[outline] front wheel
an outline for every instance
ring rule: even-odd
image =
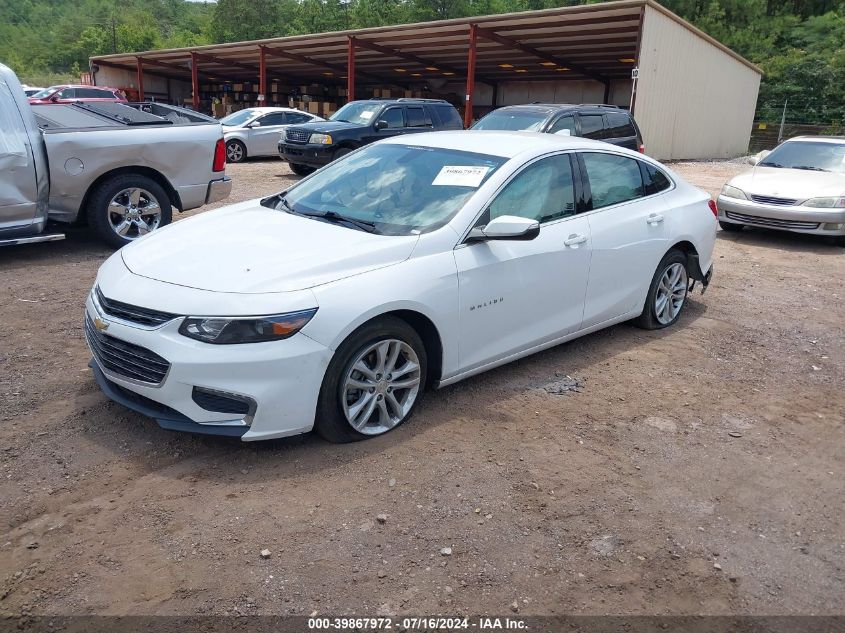
[[[312,173],[315,169],[309,166],[301,164],[289,163],[289,165],[294,174],[301,176],[306,176]]]
[[[719,225],[721,229],[727,232],[738,232],[743,230],[744,226],[745,225],[728,222],[719,221]]]
[[[679,317],[685,303],[688,289],[687,258],[683,252],[673,249],[668,252],[661,261],[653,277],[642,313],[635,321],[638,326],[647,329],[659,329],[667,327],[675,323]]]
[[[99,185],[90,198],[88,208],[89,225],[96,231],[100,238],[112,246],[119,248],[171,222],[172,218],[172,210],[169,198],[163,187],[149,177],[138,174],[122,174],[108,179]]]
[[[320,393],[315,424],[316,431],[327,440],[340,443],[356,441],[386,433],[406,421],[415,409],[425,387],[427,359],[423,343],[416,331],[404,321],[395,317],[383,317],[364,325],[348,337],[338,348],[327,370]]]

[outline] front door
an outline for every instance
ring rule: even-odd
[[[259,156],[276,155],[278,152],[278,143],[282,132],[287,122],[285,112],[274,112],[261,117],[253,122],[249,134],[249,145],[247,151],[249,156]]]
[[[669,248],[669,224],[671,217],[662,195],[647,195],[639,160],[618,154],[598,152],[584,152],[581,156],[589,184],[593,210],[587,214],[592,238],[592,261],[585,305],[583,328],[598,324],[629,312],[638,307],[646,293],[658,263]]]
[[[404,108],[401,106],[393,106],[385,109],[380,113],[374,116],[369,132],[364,138],[365,143],[368,143],[398,135],[404,133],[406,129],[404,114]],[[377,127],[380,120],[383,121],[385,126],[381,128]]]
[[[496,195],[475,226],[480,226],[501,215],[514,215],[539,220],[541,227],[539,235],[531,241],[487,241],[460,245],[454,252],[458,271],[460,318],[460,371],[468,371],[575,331],[580,327],[590,262],[590,243],[589,224],[585,216],[576,215],[574,177],[569,153],[540,158],[522,170]]]
[[[36,170],[28,139],[26,127],[10,86],[0,79],[0,176],[0,234],[5,229],[14,229],[30,226],[37,214],[38,192]]]

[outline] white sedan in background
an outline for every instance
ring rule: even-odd
[[[771,228],[793,232],[832,236],[845,245],[845,137],[795,137],[783,143],[769,153],[751,170],[735,177],[726,184],[718,198],[719,222],[723,230],[740,232],[744,226]]]
[[[278,156],[278,144],[281,132],[289,125],[306,123],[325,120],[317,115],[290,108],[276,107],[257,107],[237,111],[221,119],[226,146],[227,162],[232,163],[243,162],[247,157]]]
[[[546,348],[625,320],[653,330],[675,324],[696,279],[706,285],[710,278],[716,229],[715,205],[708,195],[647,156],[599,142],[537,133],[460,131],[416,134],[371,144],[320,170],[277,195],[216,210],[170,225],[118,251],[102,265],[86,305],[85,327],[95,378],[110,398],[156,419],[165,428],[261,440],[316,430],[328,440],[343,442],[384,434],[409,418],[426,388],[444,386]]]

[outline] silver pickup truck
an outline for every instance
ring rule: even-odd
[[[231,191],[231,180],[225,175],[225,146],[221,126],[215,119],[181,108],[152,103],[83,103],[30,106],[15,73],[0,63],[0,246],[63,239],[62,233],[45,233],[48,221],[86,224],[111,246],[119,247],[171,222],[173,208],[184,211],[226,198]]]

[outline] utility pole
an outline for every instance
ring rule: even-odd
[[[781,143],[783,138],[785,121],[787,107],[788,101],[788,97],[784,103],[778,138],[778,143]]]

